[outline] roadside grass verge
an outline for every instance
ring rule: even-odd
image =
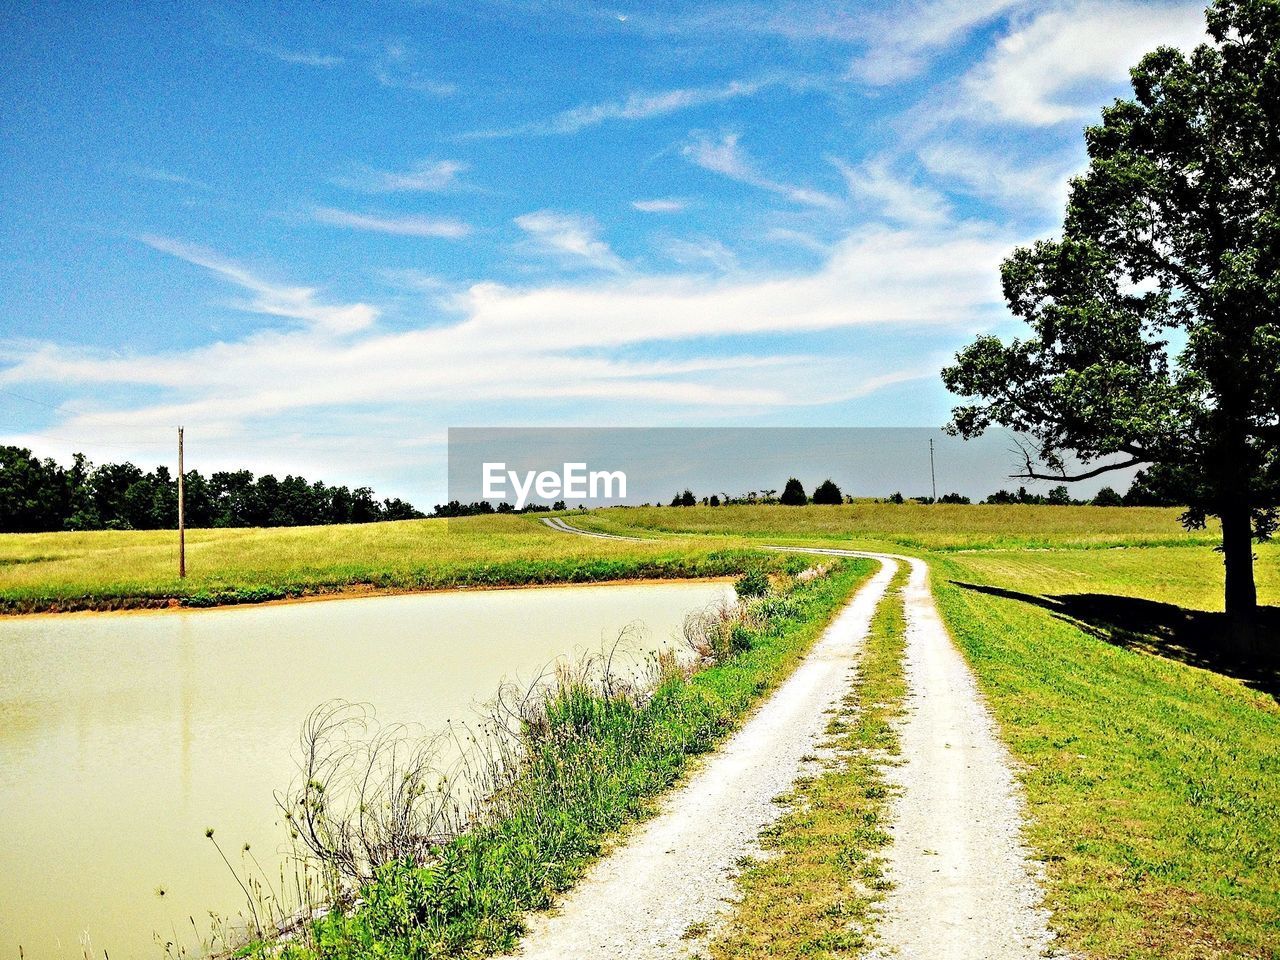
[[[1195,584],[1191,571],[1203,568],[1204,559],[1184,550],[1150,558],[1145,572],[1133,557],[1091,571],[1071,554],[934,557],[933,584],[941,612],[972,667],[1022,770],[1030,820],[1027,839],[1046,863],[1049,908],[1064,948],[1075,955],[1098,958],[1280,957],[1280,710],[1273,696],[1218,673],[1146,651],[1162,651],[1167,638],[1119,628],[1087,613],[1104,596],[1103,609],[1113,611],[1126,597],[1149,595],[1209,606],[1219,595],[1212,584]],[[1094,598],[1091,608],[1071,598]]]
[[[748,710],[791,673],[827,623],[876,565],[870,561],[839,562],[823,577],[790,580],[784,592],[747,601],[744,614],[711,631],[719,638],[703,649],[711,664],[691,672],[668,665],[651,691],[614,691],[571,677],[550,688],[519,712],[517,761],[492,774],[486,799],[463,818],[467,828],[436,841],[424,858],[399,857],[374,863],[354,894],[283,944],[259,944],[244,951],[255,955],[312,958],[479,956],[515,947],[528,911],[546,908],[581,875],[619,829],[650,814],[656,798],[679,778],[693,757],[711,749],[741,723]],[[327,801],[308,784],[304,797],[323,806]]]
[[[176,534],[168,531],[116,531],[0,535],[0,613],[16,613],[232,604],[346,592],[443,589],[731,575],[741,568],[750,544],[731,546],[727,539],[647,544],[584,538],[558,533],[527,516],[493,516],[301,528],[197,530],[188,532],[188,579],[178,580]]]
[[[899,751],[894,721],[901,713],[906,692],[903,664],[905,641],[902,590],[908,571],[900,567],[872,622],[849,694],[828,726],[822,771],[799,781],[793,793],[784,799],[788,812],[761,837],[766,856],[748,867],[737,881],[742,898],[710,946],[710,955],[718,960],[829,958],[860,955],[870,944],[873,905],[882,899],[887,885],[878,851],[892,840],[886,829],[890,794],[882,769]]]
[[[916,550],[944,551],[1011,548],[1032,549],[1103,549],[1121,546],[1215,545],[1220,539],[1216,524],[1202,531],[1185,531],[1177,521],[1182,511],[1176,508],[1127,508],[1012,505],[895,504],[866,502],[834,506],[787,507],[782,505],[669,508],[612,508],[569,518],[574,524],[595,531],[637,536],[736,536],[750,539],[855,540]]]

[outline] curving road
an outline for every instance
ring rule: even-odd
[[[893,805],[893,842],[886,854],[888,876],[894,885],[882,907],[875,956],[940,960],[1027,960],[1052,954],[1052,940],[1036,870],[1022,842],[1022,804],[1011,761],[964,659],[951,641],[933,602],[926,563],[916,558],[848,550],[769,546],[778,552],[876,558],[883,566],[833,622],[801,666],[736,735],[663,804],[662,811],[595,867],[555,913],[534,916],[521,955],[528,958],[623,958],[639,960],[693,956],[697,943],[681,938],[688,929],[715,922],[734,893],[730,870],[740,856],[755,850],[758,833],[780,814],[772,799],[789,788],[821,735],[827,710],[840,700],[875,610],[900,562],[911,570],[905,591],[907,711],[899,726],[902,761],[885,773],[898,790]],[[558,517],[542,521],[562,533],[636,541],[643,539],[582,531]]]

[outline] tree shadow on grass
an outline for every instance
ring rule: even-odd
[[[1071,623],[1088,634],[1116,646],[1144,651],[1231,677],[1280,701],[1280,607],[1263,607],[1258,610],[1257,643],[1247,651],[1233,641],[1229,622],[1223,613],[1206,612],[1140,598],[1100,594],[1033,595],[996,587],[952,581],[954,585],[971,591],[1030,604],[1050,611],[1055,618]]]

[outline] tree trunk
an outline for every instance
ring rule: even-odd
[[[1257,598],[1254,577],[1251,514],[1250,506],[1243,499],[1224,508],[1221,514],[1225,571],[1225,609],[1237,639],[1247,644],[1252,641],[1257,609]]]

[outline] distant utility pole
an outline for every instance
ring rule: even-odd
[[[934,450],[934,441],[931,437],[929,441],[932,495],[933,504],[937,505],[937,495]]]
[[[186,574],[185,551],[185,489],[183,427],[179,426],[178,431],[178,462],[177,495],[179,546],[179,578],[185,578]]]

